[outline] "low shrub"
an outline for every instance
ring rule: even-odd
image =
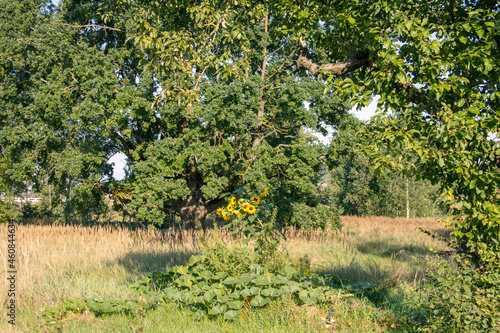
[[[290,220],[289,224],[297,227],[306,229],[309,228],[320,228],[324,229],[330,227],[334,229],[340,229],[342,225],[340,217],[341,209],[335,207],[322,204],[313,207],[302,203],[294,203],[292,207],[293,214]]]
[[[500,272],[496,269],[482,271],[474,266],[467,257],[461,257],[457,255],[452,261],[453,265],[448,260],[440,259],[430,264],[428,275],[430,284],[427,288],[429,293],[428,303],[421,306],[428,306],[431,311],[426,323],[421,327],[420,331],[459,332],[500,332]]]

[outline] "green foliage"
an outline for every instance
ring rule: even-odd
[[[497,332],[500,328],[500,275],[494,271],[482,272],[471,264],[470,260],[455,257],[453,261],[459,268],[451,266],[449,261],[442,259],[432,263],[427,272],[430,280],[429,295],[429,302],[422,305],[430,309],[430,313],[426,323],[421,326],[420,331],[463,332]]]
[[[498,262],[500,253],[499,192],[500,175],[499,152],[500,96],[496,84],[500,79],[498,36],[500,18],[499,3],[492,1],[450,3],[446,1],[427,2],[415,1],[364,2],[356,1],[346,6],[338,6],[337,2],[314,19],[324,18],[326,26],[336,27],[316,35],[310,33],[311,40],[318,41],[314,47],[333,50],[330,54],[333,59],[341,61],[339,56],[342,38],[332,38],[337,30],[357,36],[347,45],[347,49],[367,52],[369,60],[360,70],[347,75],[333,77],[337,73],[325,71],[323,75],[334,82],[333,86],[354,105],[363,106],[368,104],[373,95],[380,95],[378,102],[380,121],[369,129],[376,140],[368,149],[379,164],[392,170],[405,169],[408,174],[416,174],[440,186],[446,210],[451,212],[456,219],[451,222],[458,240],[465,240],[467,252],[472,253],[488,265]],[[349,29],[335,24],[343,15],[352,18]]]
[[[395,172],[378,172],[376,162],[365,152],[364,147],[375,143],[370,127],[352,116],[343,121],[334,135],[330,148],[330,155],[328,159],[330,167],[328,182],[332,189],[333,202],[343,208],[345,214],[363,216],[406,216],[409,207],[411,217],[424,217],[440,215],[437,201],[439,197],[438,187],[425,180],[416,180],[412,177]],[[391,149],[391,152],[397,156],[407,152]]]
[[[39,189],[46,184],[56,185],[58,192],[70,191],[72,183],[97,186],[104,191],[108,186],[104,180],[111,178],[111,168],[106,161],[118,151],[127,155],[129,171],[125,190],[129,193],[122,207],[140,220],[162,224],[173,214],[180,216],[186,227],[193,228],[197,220],[205,227],[205,217],[223,203],[223,193],[232,192],[244,184],[254,186],[258,184],[281,189],[272,198],[276,203],[307,202],[311,207],[318,204],[312,199],[322,165],[318,158],[322,147],[308,135],[307,130],[326,131],[326,124],[334,124],[347,110],[335,95],[323,96],[324,86],[322,81],[291,73],[289,69],[295,49],[288,41],[294,35],[271,17],[275,14],[263,4],[253,5],[246,3],[227,7],[223,5],[138,1],[123,2],[107,1],[63,1],[57,11],[51,6],[40,10],[44,2],[32,0],[23,3],[2,1],[2,31],[13,31],[1,35],[2,54],[0,77],[2,105],[0,141],[3,154],[12,174],[10,178],[35,183]],[[59,212],[69,212],[80,204],[74,203]],[[226,25],[227,20],[242,21],[238,24]]]
[[[250,193],[243,188],[239,188],[229,200],[228,204],[225,208],[219,208],[217,214],[221,216],[226,220],[232,220],[224,227],[233,229],[232,233],[242,233],[245,237],[243,243],[247,243],[252,240],[255,241],[254,248],[257,254],[257,257],[260,263],[272,261],[276,254],[278,247],[280,238],[286,238],[282,232],[282,227],[276,222],[277,209],[270,210],[272,207],[262,202],[263,198],[268,195],[268,187],[261,193],[255,191]]]
[[[17,205],[9,198],[4,198],[0,199],[0,223],[8,223],[8,221],[13,220],[11,221],[16,221],[19,219],[20,215]]]
[[[91,313],[98,317],[104,317],[119,313],[132,317],[144,315],[146,311],[157,307],[160,303],[161,299],[155,295],[149,295],[149,297],[145,297],[143,296],[137,299],[121,300],[111,300],[97,301],[92,299],[74,300],[68,300],[59,306],[55,307],[49,307],[42,310],[42,318],[46,326],[47,326],[52,330],[57,329],[62,332],[61,321],[70,313],[78,314]]]
[[[192,259],[193,262],[197,262],[208,270],[214,273],[221,272],[225,272],[229,276],[240,276],[250,272],[255,263],[255,257],[251,248],[245,247],[238,247],[230,249],[221,242],[217,242],[214,246],[209,248],[200,256]]]
[[[104,193],[99,188],[95,188],[92,184],[84,183],[75,185],[72,189],[72,194],[69,200],[60,204],[54,209],[54,213],[58,218],[57,222],[60,223],[74,222],[81,223],[96,221],[107,213],[109,209],[104,200]]]
[[[73,184],[93,184],[103,177],[110,177],[111,167],[105,163],[113,148],[109,140],[100,140],[97,119],[109,101],[114,83],[118,82],[112,60],[80,38],[79,32],[61,24],[62,13],[57,13],[50,1],[0,1],[1,46],[0,77],[1,105],[0,128],[2,183],[6,182],[10,191],[19,192],[26,185],[31,185],[39,192],[50,183],[53,187],[53,196],[69,193]],[[54,200],[53,206],[57,206],[58,200]]]
[[[132,149],[121,149],[129,159],[132,172],[131,193],[129,207],[139,219],[161,224],[169,212],[175,212],[191,228],[197,219],[204,225],[205,217],[224,203],[223,194],[234,191],[243,185],[255,188],[260,184],[276,190],[272,198],[273,204],[290,206],[292,202],[305,202],[314,208],[318,203],[316,185],[319,181],[322,162],[317,160],[322,148],[308,133],[309,129],[326,132],[326,124],[334,124],[347,112],[342,103],[333,95],[323,96],[325,83],[288,70],[294,63],[295,47],[289,43],[295,36],[272,17],[280,14],[273,8],[261,3],[223,3],[215,6],[209,2],[194,3],[133,1],[129,2],[105,1],[100,8],[106,24],[121,24],[136,36],[135,43],[146,55],[138,67],[154,74],[154,81],[162,91],[154,98],[156,91],[150,95],[153,112],[148,119],[140,119],[140,127],[148,125],[149,136],[129,125]],[[129,122],[139,124],[136,113],[131,112]],[[287,222],[279,211],[277,221]],[[304,101],[309,102],[310,108],[305,108]]]
[[[342,210],[332,205],[327,205],[319,203],[315,208],[302,203],[293,203],[292,208],[293,214],[289,224],[301,228],[319,228],[326,229],[324,228],[341,229],[342,226],[340,216]]]

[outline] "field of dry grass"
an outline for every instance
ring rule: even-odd
[[[201,251],[200,234],[186,232],[165,238],[160,233],[141,230],[133,231],[124,228],[64,226],[29,226],[19,225],[16,231],[17,281],[17,330],[27,332],[41,323],[40,315],[43,307],[56,305],[70,298],[122,298],[129,292],[127,286],[145,273],[173,265],[186,263],[191,255]],[[333,273],[352,282],[377,281],[393,285],[403,282],[417,284],[422,277],[422,266],[417,263],[418,259],[428,254],[430,246],[441,251],[446,249],[444,243],[433,239],[419,231],[419,227],[444,236],[448,232],[434,219],[396,219],[379,217],[371,218],[343,217],[344,226],[341,232],[312,231],[308,232],[292,229],[286,231],[288,238],[281,244],[292,260],[308,260],[312,270]],[[0,258],[7,258],[7,237],[1,237],[0,242]],[[225,231],[219,231],[219,237],[229,245],[236,243]],[[0,299],[3,309],[7,301],[7,292],[2,292]],[[7,291],[7,279],[0,279],[0,290]],[[3,312],[0,330],[5,330],[6,318]],[[0,225],[0,235],[6,235],[6,225]],[[3,259],[3,271],[7,272],[7,262]]]
[[[438,250],[447,250],[445,242],[432,238],[420,231],[422,229],[447,238],[449,233],[437,219],[421,218],[407,220],[403,218],[375,217],[362,218],[358,217],[345,216],[341,219],[344,225],[342,231],[329,237],[319,231],[315,231],[310,235],[306,232],[288,230],[288,239],[285,243],[292,257],[297,258],[305,256],[310,258],[313,269],[333,273],[353,282],[385,281],[394,284],[403,280],[408,282],[417,283],[423,277],[423,267],[417,262],[430,254],[429,247]]]

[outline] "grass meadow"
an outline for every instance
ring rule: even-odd
[[[186,264],[191,255],[200,253],[203,246],[199,234],[186,232],[168,237],[156,232],[104,226],[91,227],[77,226],[50,226],[19,225],[16,231],[17,281],[17,314],[15,331],[7,322],[5,310],[1,314],[0,331],[33,332],[297,332],[373,332],[408,331],[408,318],[415,315],[414,304],[425,295],[425,271],[428,260],[432,260],[431,248],[440,251],[448,250],[445,242],[422,233],[419,228],[447,237],[449,232],[435,219],[412,219],[376,217],[362,218],[345,216],[342,220],[344,225],[341,232],[286,230],[287,240],[282,242],[281,250],[292,262],[310,265],[311,272],[322,272],[334,274],[351,284],[373,285],[371,294],[341,294],[331,299],[331,304],[316,306],[299,306],[285,300],[272,303],[264,309],[252,311],[244,318],[233,322],[204,319],[196,322],[187,310],[168,304],[134,318],[123,315],[96,318],[91,314],[68,315],[59,323],[44,322],[42,314],[43,308],[56,306],[66,300],[75,298],[122,299],[130,295],[129,285],[147,273],[174,265]],[[230,246],[239,246],[239,241],[223,230],[214,229],[206,235],[205,243],[215,237]],[[7,303],[7,281],[4,277],[0,282],[0,301],[4,310]],[[335,323],[328,329],[320,319],[322,313],[335,313]],[[0,258],[7,258],[7,236],[0,238]],[[7,226],[0,225],[1,235],[7,235]],[[6,259],[2,268],[7,271]]]

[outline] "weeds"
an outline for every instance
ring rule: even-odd
[[[447,250],[445,244],[421,233],[417,227],[446,234],[446,230],[436,221],[429,219],[413,219],[408,222],[404,219],[343,217],[343,231],[326,230],[304,231],[291,228],[283,230],[288,240],[281,242],[280,251],[287,253],[297,269],[302,265],[311,272],[337,276],[346,284],[373,287],[360,289],[318,307],[318,312],[335,313],[335,331],[358,332],[383,331],[400,327],[406,318],[424,318],[426,313],[417,314],[418,309],[408,299],[420,299],[423,304],[429,297],[422,291],[415,290],[422,284],[426,266],[424,258],[432,253],[425,249]],[[170,236],[154,231],[110,227],[46,226],[20,226],[17,230],[19,285],[18,331],[29,331],[34,328],[40,329],[42,309],[65,303],[67,299],[88,298],[98,300],[126,298],[130,293],[128,286],[149,272],[179,265],[186,265],[191,255],[203,252],[200,234],[187,232]],[[163,332],[162,325],[169,318],[186,331],[219,332],[223,326],[222,322],[209,323],[203,320],[196,324],[192,323],[188,313],[170,306],[163,307],[135,319],[123,316],[94,319],[85,314],[73,314],[62,323],[66,332],[93,332],[118,331],[131,331],[130,324],[136,328],[142,327],[144,332]],[[271,331],[282,332],[315,330],[322,325],[317,317],[304,308],[285,302],[277,306],[273,301],[270,306],[279,310],[275,314],[265,309],[249,314],[244,320],[224,325],[234,331]],[[239,244],[240,239],[224,230],[212,229],[204,237],[210,246],[220,241],[231,249]],[[5,257],[6,239],[0,239],[0,256]],[[0,285],[4,291],[6,281],[1,280]],[[4,226],[0,226],[0,233],[5,234]],[[374,244],[371,252],[368,244]],[[5,305],[2,293],[0,300]],[[2,325],[7,321],[3,318]]]

